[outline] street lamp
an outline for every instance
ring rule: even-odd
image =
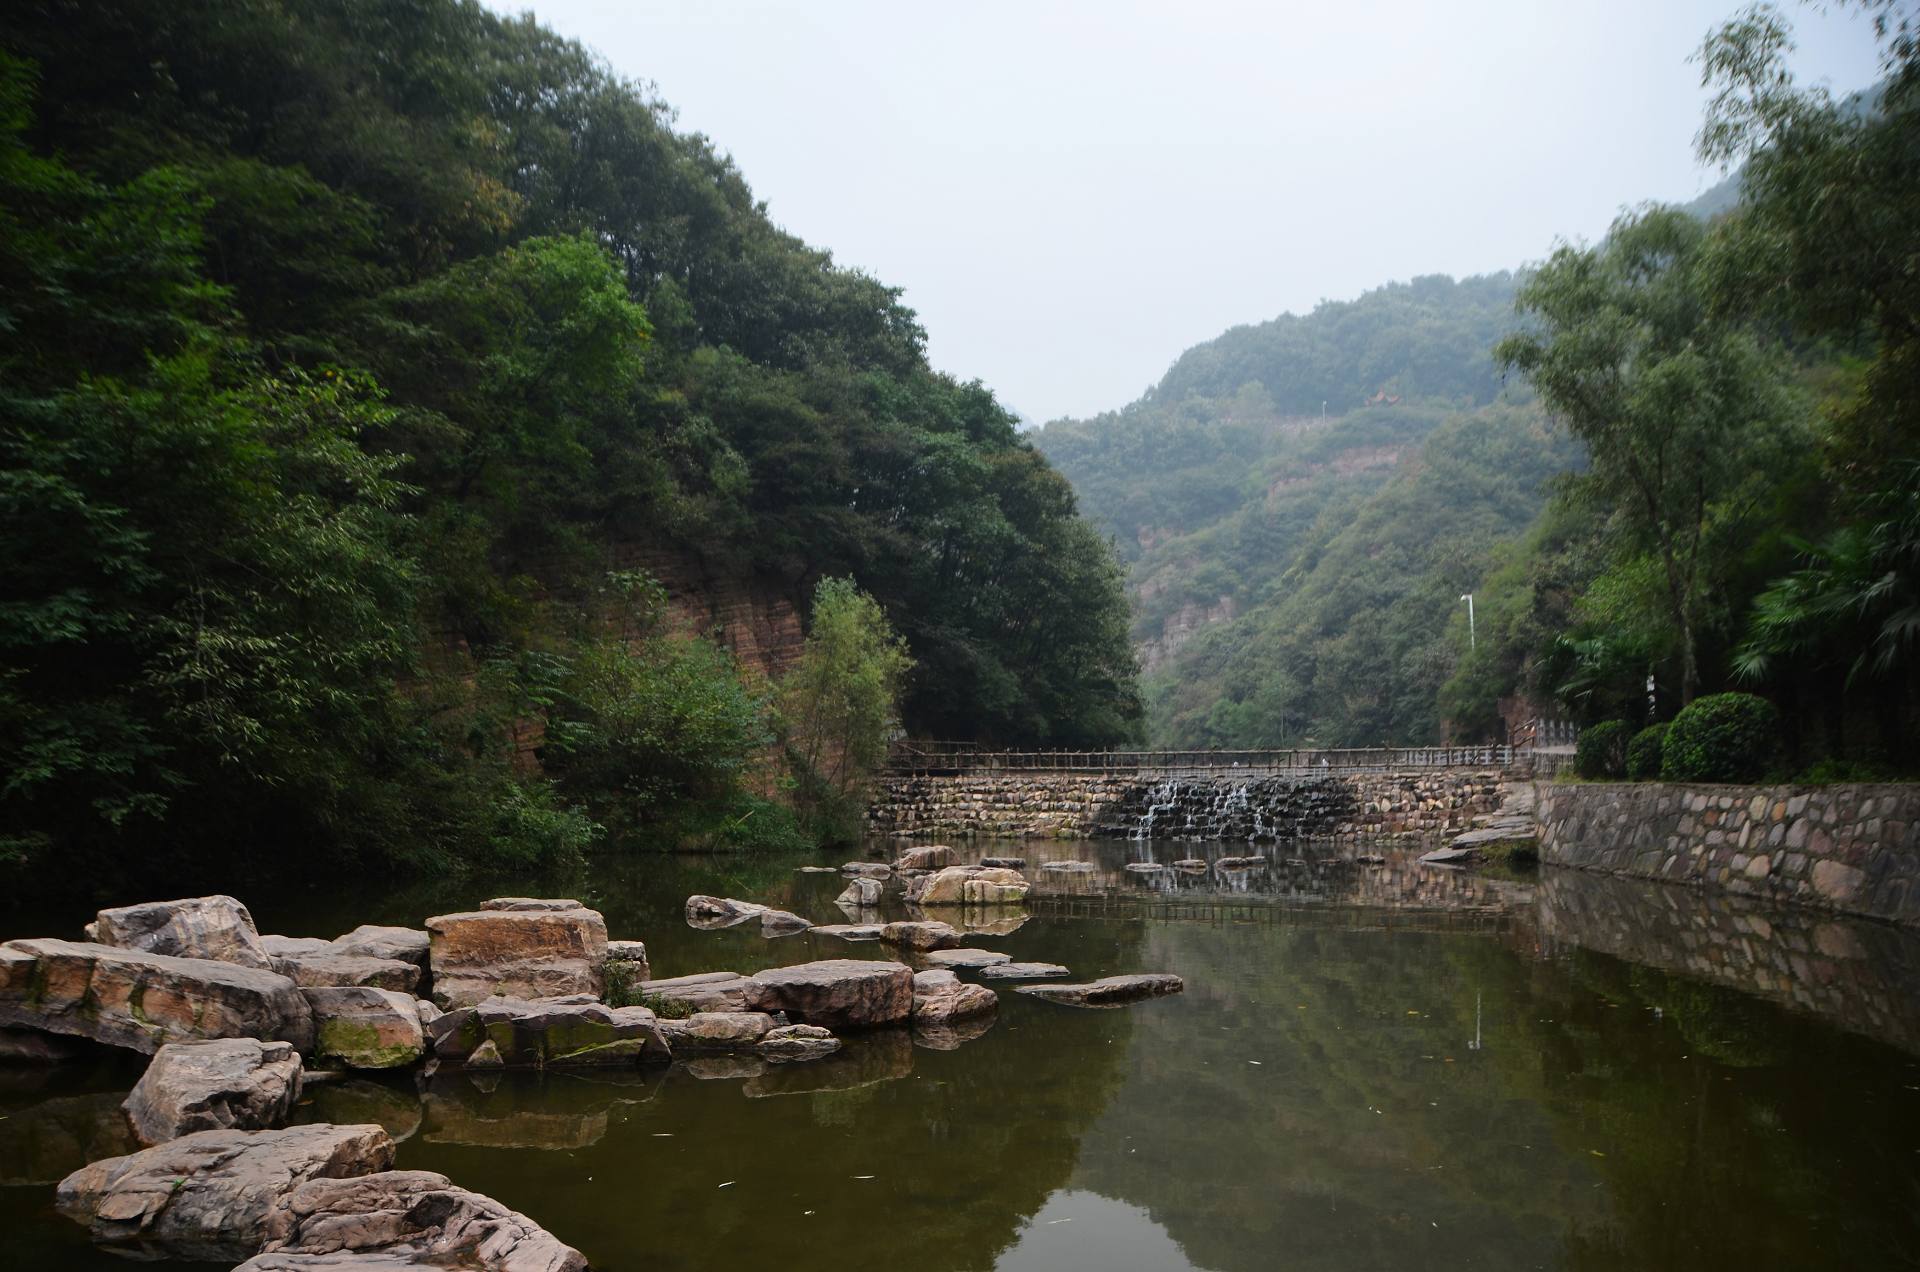
[[[1465,602],[1468,608],[1470,637],[1470,651],[1477,651],[1477,637],[1475,625],[1474,604],[1474,597],[1472,593],[1461,595],[1458,600]]]

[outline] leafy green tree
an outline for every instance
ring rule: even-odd
[[[1764,511],[1768,470],[1791,436],[1792,406],[1778,356],[1770,357],[1746,326],[1714,315],[1701,285],[1700,268],[1706,229],[1679,210],[1655,208],[1622,217],[1599,248],[1562,247],[1521,287],[1518,304],[1539,326],[1503,339],[1495,349],[1502,364],[1525,374],[1554,413],[1587,448],[1591,466],[1580,480],[1615,509],[1624,545],[1642,550],[1658,565],[1665,614],[1678,652],[1680,699],[1690,702],[1701,686],[1700,652],[1709,602],[1724,589],[1732,565]]]
[[[828,578],[816,586],[806,643],[798,661],[779,681],[778,698],[788,760],[803,821],[817,835],[839,842],[856,838],[870,783],[884,762],[894,727],[902,681],[913,664],[903,642],[891,629],[880,606],[848,580]]]

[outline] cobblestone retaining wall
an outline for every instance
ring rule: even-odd
[[[1150,777],[1063,773],[897,778],[883,782],[867,815],[871,833],[898,838],[1085,838],[1126,836],[1138,828],[1139,814],[1164,780]],[[1338,784],[1350,799],[1338,821],[1299,827],[1282,818],[1268,821],[1273,833],[1261,837],[1275,841],[1297,837],[1419,835],[1467,827],[1475,815],[1497,809],[1506,791],[1506,778],[1497,770],[1453,770],[1410,773],[1365,773],[1298,778],[1300,784]],[[1282,778],[1179,778],[1183,787],[1212,782],[1225,794],[1238,787],[1253,792]],[[1207,835],[1187,833],[1169,818],[1154,830],[1153,839],[1207,839]]]
[[[1543,784],[1538,805],[1543,863],[1706,887],[1920,925],[1920,785],[1864,784],[1811,787],[1645,784]]]

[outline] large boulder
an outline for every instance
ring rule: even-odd
[[[265,1216],[261,1257],[241,1266],[249,1270],[401,1266],[409,1264],[285,1263],[288,1255],[406,1258],[418,1267],[461,1268],[484,1272],[587,1272],[586,1259],[526,1217],[492,1199],[453,1185],[445,1176],[426,1171],[386,1171],[347,1178],[308,1178],[286,1192]]]
[[[290,1044],[244,1038],[167,1044],[159,1049],[123,1105],[136,1135],[143,1144],[154,1145],[197,1131],[224,1129],[267,1129],[282,1126],[302,1092],[302,1059]]]
[[[1112,976],[1082,984],[1036,984],[1017,986],[1018,992],[1073,1006],[1094,1008],[1119,1006],[1149,998],[1183,992],[1185,983],[1180,976],[1163,973],[1148,973]]]
[[[786,1012],[794,1021],[833,1029],[866,1028],[906,1021],[912,1011],[913,983],[911,969],[894,961],[824,960],[759,972],[751,978],[759,994],[755,1009]]]
[[[917,1028],[944,1026],[956,1021],[992,1012],[997,1008],[998,997],[994,991],[984,986],[964,983],[951,970],[934,969],[918,972],[913,979],[913,999],[911,1022]]]
[[[488,902],[478,911],[436,916],[425,923],[431,942],[432,998],[442,1007],[469,1006],[491,996],[534,998],[584,993],[598,997],[604,990],[603,968],[608,940],[602,915],[577,903],[556,909],[487,909]]]
[[[956,855],[953,847],[942,845],[930,845],[910,848],[901,853],[894,864],[896,870],[938,870],[956,865]]]
[[[447,1012],[429,1025],[433,1053],[444,1065],[470,1067],[546,1068],[663,1063],[671,1059],[671,1048],[653,1011],[644,1007],[615,1008],[584,998],[541,1001],[493,999]]]
[[[268,1212],[298,1184],[314,1178],[341,1178],[386,1170],[392,1165],[393,1145],[386,1133],[376,1125],[315,1125],[263,1131],[213,1130],[189,1134],[134,1154],[97,1161],[71,1174],[57,1186],[55,1204],[61,1213],[87,1226],[94,1240],[137,1257],[237,1261],[258,1252]]]
[[[398,960],[338,953],[330,946],[327,951],[273,957],[273,969],[303,987],[363,986],[414,994],[421,976],[420,968],[412,963]]]
[[[883,926],[881,939],[885,942],[920,952],[960,947],[963,942],[962,934],[944,921],[894,921]]]
[[[846,888],[836,899],[836,905],[858,909],[874,907],[880,904],[884,891],[884,884],[879,880],[863,876],[855,876],[850,879]]]
[[[954,866],[942,869],[909,889],[908,899],[923,905],[990,905],[1015,903],[1025,899],[1030,885],[1017,870],[971,866]]]
[[[0,947],[0,1026],[24,1026],[59,1034],[70,1034],[151,1054],[169,1042],[242,1037],[288,1042],[304,1052],[313,1042],[311,1011],[300,991],[287,977],[230,962],[183,958],[97,944],[43,939],[14,941]]]
[[[425,1035],[420,1015],[411,994],[363,986],[313,987],[304,991],[314,1016],[316,1039],[314,1049],[316,1060],[334,1060],[350,1068],[375,1070],[407,1067],[421,1060],[425,1050]]]
[[[248,908],[232,896],[213,895],[100,910],[88,930],[89,939],[103,945],[178,957],[215,960],[270,971],[270,961]]]
[[[404,962],[412,965],[424,975],[429,966],[431,938],[425,930],[397,926],[375,925],[362,925],[330,943],[332,952],[343,955]]]

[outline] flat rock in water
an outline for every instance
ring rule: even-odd
[[[883,925],[881,939],[885,942],[921,952],[946,948],[958,948],[962,943],[961,933],[943,921],[894,921]]]
[[[1114,1007],[1154,997],[1184,992],[1184,981],[1180,976],[1164,973],[1151,973],[1113,976],[1082,984],[1048,985],[1025,985],[1017,987],[1018,992],[1071,1006],[1090,1007]]]
[[[735,1011],[758,1010],[758,991],[751,979],[737,972],[721,971],[644,981],[637,987],[642,995],[693,1011]]]
[[[151,1054],[166,1043],[221,1038],[251,1038],[292,1043],[299,1051],[312,1047],[312,1014],[300,989],[280,974],[224,961],[184,958],[104,945],[43,939],[14,941],[0,947],[0,1026],[19,1026],[82,1037]]]
[[[798,915],[786,911],[768,908],[760,916],[762,936],[773,937],[791,935],[808,930],[813,926],[811,922]]]
[[[933,969],[915,974],[913,981],[912,1023],[919,1027],[946,1026],[954,1021],[992,1012],[997,1009],[998,996],[985,986],[963,983],[951,970]]]
[[[1070,969],[1064,966],[1045,962],[1009,962],[980,967],[978,973],[982,979],[1003,980],[1032,980],[1065,978],[1071,974]]]
[[[715,930],[737,926],[758,919],[768,911],[768,907],[752,902],[696,894],[689,897],[685,905],[685,915],[688,925],[704,930]]]
[[[1027,859],[1023,857],[989,856],[981,858],[978,864],[983,867],[1007,869],[1023,872],[1027,865]]]
[[[437,916],[425,922],[431,941],[432,998],[444,1008],[470,1005],[495,995],[527,999],[581,993],[599,996],[604,990],[603,970],[608,943],[603,916],[576,903],[561,909],[505,909],[497,907],[517,898],[488,903],[497,908]]]
[[[924,957],[929,967],[937,968],[975,970],[1011,962],[1011,957],[1004,953],[978,948],[961,948],[930,951]]]
[[[102,909],[88,928],[88,937],[99,944],[183,958],[210,959],[268,971],[271,963],[247,907],[232,896],[215,895]]]
[[[1091,872],[1096,869],[1094,863],[1076,860],[1062,860],[1042,863],[1039,869],[1046,872],[1069,873]]]
[[[757,990],[757,1009],[786,1012],[793,1021],[832,1029],[872,1027],[906,1021],[913,1006],[913,971],[902,964],[882,961],[826,960],[761,971],[751,978]]]
[[[87,1226],[95,1242],[138,1257],[236,1262],[259,1251],[268,1214],[281,1199],[309,1179],[349,1177],[387,1170],[393,1162],[393,1143],[381,1127],[369,1125],[314,1125],[262,1131],[216,1130],[192,1133],[130,1155],[97,1161],[71,1174],[58,1185],[54,1204],[63,1215]]]
[[[811,931],[816,935],[830,936],[849,941],[878,941],[883,939],[885,924],[851,924],[817,925]]]
[[[428,1027],[434,1054],[444,1065],[463,1067],[512,1068],[555,1068],[664,1063],[671,1058],[670,1046],[655,1013],[647,1007],[613,1008],[593,1000],[531,1001],[496,998],[445,1013]]]
[[[842,873],[851,876],[860,876],[884,880],[892,876],[893,868],[890,864],[882,862],[848,862],[843,865]]]
[[[519,912],[561,912],[586,908],[580,900],[568,898],[546,898],[502,897],[481,902],[477,908],[482,911]]]
[[[798,866],[795,872],[806,874],[841,874],[841,869],[828,866],[810,866]]]
[[[244,1266],[252,1272],[360,1266],[378,1268],[394,1264],[285,1263],[287,1256],[345,1254],[356,1259],[406,1257],[415,1268],[467,1268],[477,1272],[587,1272],[587,1259],[527,1218],[492,1199],[454,1185],[444,1175],[423,1171],[385,1171],[346,1178],[310,1178],[287,1191],[266,1216],[262,1231],[264,1254]]]
[[[199,1131],[223,1129],[267,1129],[282,1126],[301,1091],[302,1061],[290,1043],[227,1039],[162,1045],[123,1104],[137,1138],[147,1146]]]
[[[1191,873],[1203,872],[1208,869],[1208,863],[1203,859],[1188,858],[1177,860],[1172,863],[1172,868],[1179,871]]]
[[[1235,857],[1221,857],[1214,862],[1215,868],[1223,870],[1238,870],[1262,868],[1269,864],[1266,858],[1257,856],[1239,856]]]
[[[1480,850],[1475,847],[1447,847],[1433,850],[1420,856],[1418,860],[1421,864],[1438,865],[1463,865],[1476,862],[1480,859]]]
[[[1124,868],[1127,872],[1139,874],[1153,874],[1165,872],[1168,867],[1162,864],[1149,862],[1126,863]]]

